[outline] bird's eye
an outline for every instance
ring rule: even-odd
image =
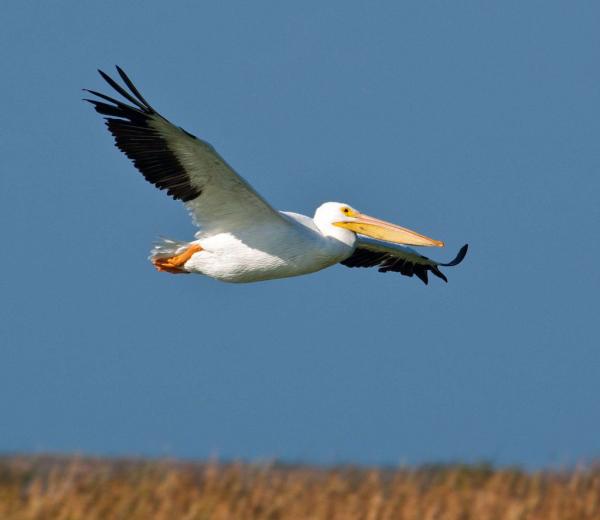
[[[342,211],[346,214],[350,213],[349,212],[349,208],[345,207]]]

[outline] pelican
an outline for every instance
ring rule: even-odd
[[[439,267],[459,265],[466,254],[468,245],[463,246],[453,260],[447,263],[434,261],[405,246],[444,246],[442,242],[403,227],[364,214],[347,203],[327,202],[318,207],[313,218],[291,212],[277,211],[240,176],[227,163],[210,144],[174,125],[152,108],[122,69],[116,66],[124,87],[100,69],[100,75],[127,103],[96,91],[85,89],[95,99],[86,99],[104,119],[117,147],[128,157],[147,180],[174,198],[183,202],[200,229],[189,243],[164,238],[154,246],[149,259],[158,271],[176,274],[199,273],[225,282],[246,283],[302,275],[315,272],[339,263],[348,267],[377,267],[380,272],[398,272],[411,278],[414,274],[427,285],[429,272],[447,282]]]

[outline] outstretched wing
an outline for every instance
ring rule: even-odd
[[[464,258],[468,249],[468,245],[464,245],[459,251],[457,255],[451,262],[445,263],[437,262],[421,255],[416,251],[410,248],[373,240],[360,236],[357,247],[353,254],[340,263],[348,267],[378,267],[378,272],[398,272],[411,278],[414,274],[426,284],[428,283],[428,271],[447,282],[446,276],[439,270],[439,266],[448,267],[458,265]]]
[[[242,178],[229,166],[210,144],[175,126],[153,109],[140,93],[122,69],[116,66],[118,73],[128,90],[99,69],[100,74],[107,83],[130,104],[91,90],[85,90],[100,99],[85,99],[94,105],[96,111],[105,116],[106,124],[115,139],[116,146],[129,157],[147,180],[176,199],[183,201],[189,209],[197,223],[207,232],[232,231],[264,219],[279,220],[283,222],[283,218]]]

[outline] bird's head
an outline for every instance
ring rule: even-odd
[[[354,241],[357,233],[381,240],[406,245],[443,247],[445,243],[425,236],[409,229],[363,214],[346,203],[328,202],[321,205],[315,212],[314,222],[325,235],[334,237],[348,242],[350,232]]]

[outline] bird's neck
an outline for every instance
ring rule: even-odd
[[[329,239],[337,241],[342,243],[348,247],[353,248],[356,246],[357,236],[355,233],[347,229],[339,227],[329,223],[320,223],[317,221],[315,223],[322,235]]]

